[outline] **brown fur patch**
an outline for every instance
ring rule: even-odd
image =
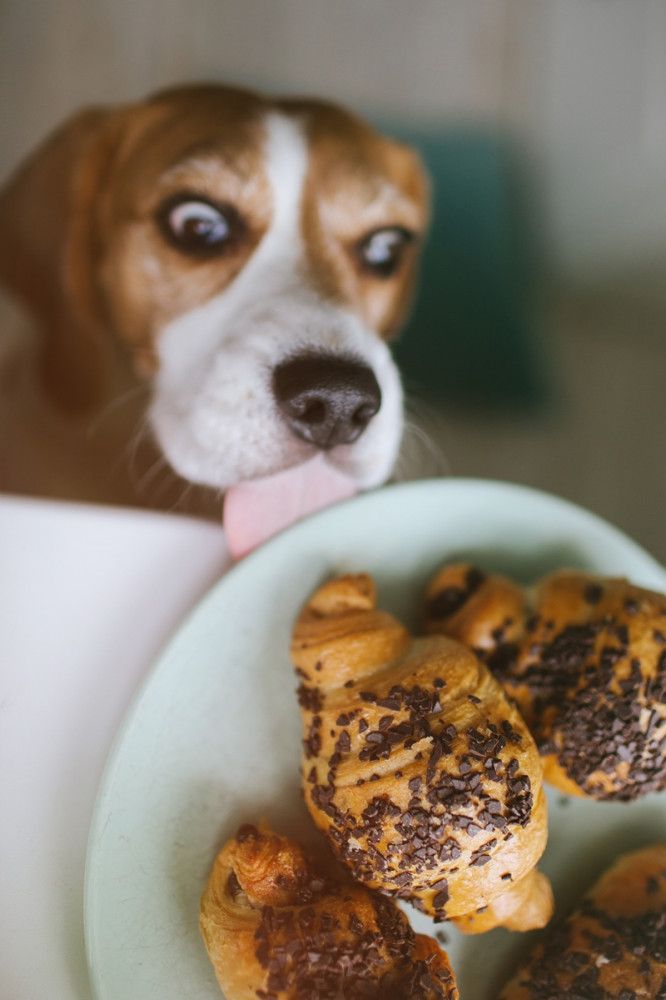
[[[370,328],[387,337],[395,333],[403,320],[413,286],[420,240],[406,247],[401,266],[390,278],[378,278],[364,271],[359,265],[355,249],[361,239],[375,229],[400,225],[423,237],[428,213],[428,183],[417,156],[411,149],[379,134],[348,112],[323,102],[305,101],[284,101],[281,106],[289,113],[304,118],[310,146],[310,160],[303,201],[303,227],[311,275],[325,295],[346,304],[361,316]]]

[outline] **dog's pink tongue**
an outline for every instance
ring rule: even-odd
[[[330,504],[352,496],[357,490],[351,479],[328,465],[319,454],[305,463],[268,477],[238,484],[227,491],[224,504],[224,525],[230,551],[234,559],[239,559],[281,530],[300,519]]]

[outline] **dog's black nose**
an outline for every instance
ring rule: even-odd
[[[278,405],[294,434],[323,450],[329,450],[338,445],[351,443],[359,437],[381,406],[381,390],[371,367],[357,361],[330,355],[312,354],[298,356],[279,365],[273,372],[273,392]]]

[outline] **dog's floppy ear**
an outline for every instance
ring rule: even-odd
[[[61,407],[72,412],[88,409],[99,396],[104,384],[106,358],[110,349],[106,340],[93,276],[97,253],[93,220],[95,203],[116,146],[116,130],[108,127],[112,112],[92,108],[77,114],[56,131],[17,171],[0,194],[0,280],[27,307],[40,326],[43,337],[42,370],[47,391]]]

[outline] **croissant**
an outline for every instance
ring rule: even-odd
[[[481,656],[519,708],[537,742],[543,760],[545,779],[566,793],[602,799],[631,800],[644,793],[666,788],[666,597],[634,586],[624,579],[611,579],[576,571],[562,571],[546,576],[532,588],[524,589],[505,577],[487,575],[466,563],[445,567],[427,587],[426,631],[445,634],[470,645]]]
[[[458,992],[446,955],[432,938],[414,934],[406,918],[392,901],[351,882],[336,866],[316,866],[299,845],[266,829],[245,824],[218,854],[201,900],[200,929],[219,984],[227,1000],[358,1000],[458,1000]]]
[[[624,856],[606,872],[564,924],[549,931],[545,941],[537,946],[527,963],[503,990],[499,1000],[574,1000],[578,998],[599,998],[603,1000],[666,1000],[666,842]]]
[[[453,919],[464,932],[479,932],[500,924],[519,930],[545,925],[553,909],[549,881],[534,868],[546,844],[546,807],[539,754],[520,716],[482,662],[465,646],[437,635],[414,640],[404,626],[391,615],[378,609],[374,583],[367,574],[334,579],[314,593],[294,627],[291,655],[301,682],[298,692],[304,729],[302,780],[305,799],[316,824],[327,834],[336,854],[361,883],[408,901],[437,920]]]

